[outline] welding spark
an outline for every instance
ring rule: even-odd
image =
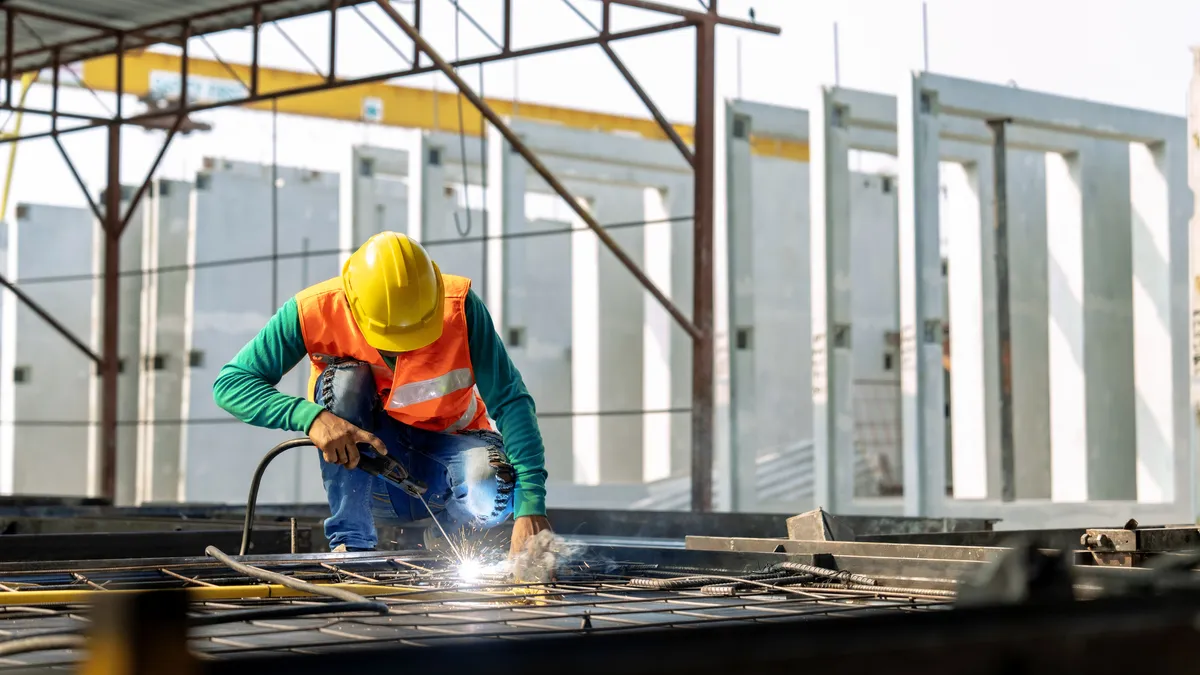
[[[483,566],[479,560],[473,559],[467,559],[459,562],[457,570],[457,575],[459,579],[465,582],[472,583],[476,582],[482,576]]]

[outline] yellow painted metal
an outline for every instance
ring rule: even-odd
[[[8,205],[15,168],[17,152],[19,142],[12,142],[10,145],[3,190],[0,196],[0,219],[6,218],[8,213]],[[27,73],[21,76],[21,90],[18,102],[18,107],[23,108],[30,88],[37,81],[38,73]],[[14,129],[11,136],[20,136],[23,119],[23,111],[19,111],[15,114]]]
[[[512,599],[517,596],[534,595],[536,591],[521,588],[490,591],[460,591],[452,589],[435,589],[401,586],[388,586],[368,584],[338,583],[321,586],[342,589],[368,597],[397,596],[402,595],[424,602],[461,601],[493,599]],[[261,598],[313,597],[309,593],[274,584],[190,587],[185,589],[190,600],[199,602]],[[98,595],[125,594],[139,593],[139,590],[72,590],[35,590],[0,593],[0,605],[84,604],[94,602]]]
[[[377,99],[382,108],[379,124],[428,130],[459,131],[456,94],[382,83],[375,83],[278,99],[278,109],[281,113],[361,122],[365,99]],[[487,102],[501,115],[561,124],[570,128],[636,134],[649,139],[667,139],[654,120],[507,100],[488,98]],[[125,88],[128,93],[139,96],[149,93],[152,72],[160,77],[178,78],[180,58],[171,54],[143,51],[127,53],[124,63]],[[259,87],[262,94],[321,84],[325,78],[314,74],[263,67],[260,71]],[[190,58],[189,75],[193,84],[201,81],[196,77],[223,80],[230,83],[250,83],[250,68],[244,65],[230,63],[228,68],[214,60]],[[805,142],[761,136],[751,136],[752,152],[758,155],[783,158],[803,162],[809,161],[809,146]],[[116,87],[116,57],[103,57],[84,62],[81,73],[84,84],[98,90],[114,91]],[[483,117],[468,102],[463,105],[463,125],[467,134],[479,136]],[[691,125],[674,125],[684,141],[691,142],[693,131]],[[271,110],[270,100],[246,106],[253,109]]]

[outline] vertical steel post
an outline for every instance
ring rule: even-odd
[[[695,154],[694,177],[693,323],[698,330],[693,349],[691,505],[694,512],[710,512],[713,507],[714,403],[714,294],[713,269],[715,162],[715,22],[711,10],[708,17],[696,25],[696,114],[693,145]],[[715,0],[709,8],[715,10]]]
[[[259,93],[259,67],[260,37],[262,21],[262,9],[260,5],[255,5],[253,9],[252,57],[250,77],[250,96],[257,96]]]
[[[14,54],[14,11],[10,8],[6,8],[5,13],[5,24],[6,28],[5,41],[5,64],[4,68],[5,90],[5,105],[8,107],[13,107],[13,90],[14,66],[13,60]]]
[[[414,15],[413,26],[418,33],[422,28],[422,0],[414,0]],[[414,43],[413,51],[412,66],[415,69],[420,67],[422,52],[419,46]]]
[[[100,432],[101,454],[101,496],[115,503],[117,492],[117,398],[119,363],[118,343],[119,329],[119,272],[121,213],[120,156],[121,123],[112,121],[108,126],[108,155],[103,230],[104,240],[101,387],[101,425]]]
[[[1011,343],[1012,339],[1009,270],[1006,127],[1008,120],[1000,119],[987,122],[993,134],[995,240],[995,262],[997,305],[997,322],[1000,364],[1000,443],[1001,501],[1014,501],[1016,497]]]
[[[506,54],[511,52],[512,38],[512,0],[504,0],[503,15],[504,28],[503,41],[503,46],[502,51]]]
[[[59,96],[60,76],[59,72],[60,68],[60,52],[57,48],[52,51],[52,90],[51,113],[51,130],[52,134],[56,134],[58,130],[58,112]]]
[[[340,0],[331,0],[329,9],[330,17],[329,52],[328,74],[325,80],[330,83],[335,82],[336,64],[337,38],[337,17]]]
[[[124,33],[117,33],[116,38],[116,85],[115,90],[116,96],[115,111],[115,117],[118,121],[122,118],[123,108],[124,80],[125,69],[124,68],[124,51],[125,37]]]

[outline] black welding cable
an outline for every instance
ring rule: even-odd
[[[368,602],[373,605],[375,610],[382,614],[386,614],[388,610],[386,603],[375,601],[364,601],[362,596],[346,590],[326,585],[315,584],[290,576],[248,565],[237,561],[214,546],[208,546],[205,550],[206,555],[213,557],[228,567],[239,573],[265,582],[282,585],[301,592],[328,597],[351,603],[361,603]]]
[[[247,502],[241,543],[239,555],[246,555],[250,545],[257,499],[262,477],[268,465],[279,455],[288,450],[299,447],[314,446],[311,440],[305,437],[287,440],[272,448],[260,461],[252,478]]]

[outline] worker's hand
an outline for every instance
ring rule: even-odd
[[[381,455],[387,455],[386,446],[378,437],[325,410],[316,417],[309,430],[308,436],[320,450],[327,462],[342,465],[349,469],[357,468],[360,456],[357,447],[357,443],[368,443]]]
[[[547,516],[522,516],[515,520],[512,531],[510,551],[510,558],[514,557],[523,551],[528,540],[539,532],[552,529]]]

